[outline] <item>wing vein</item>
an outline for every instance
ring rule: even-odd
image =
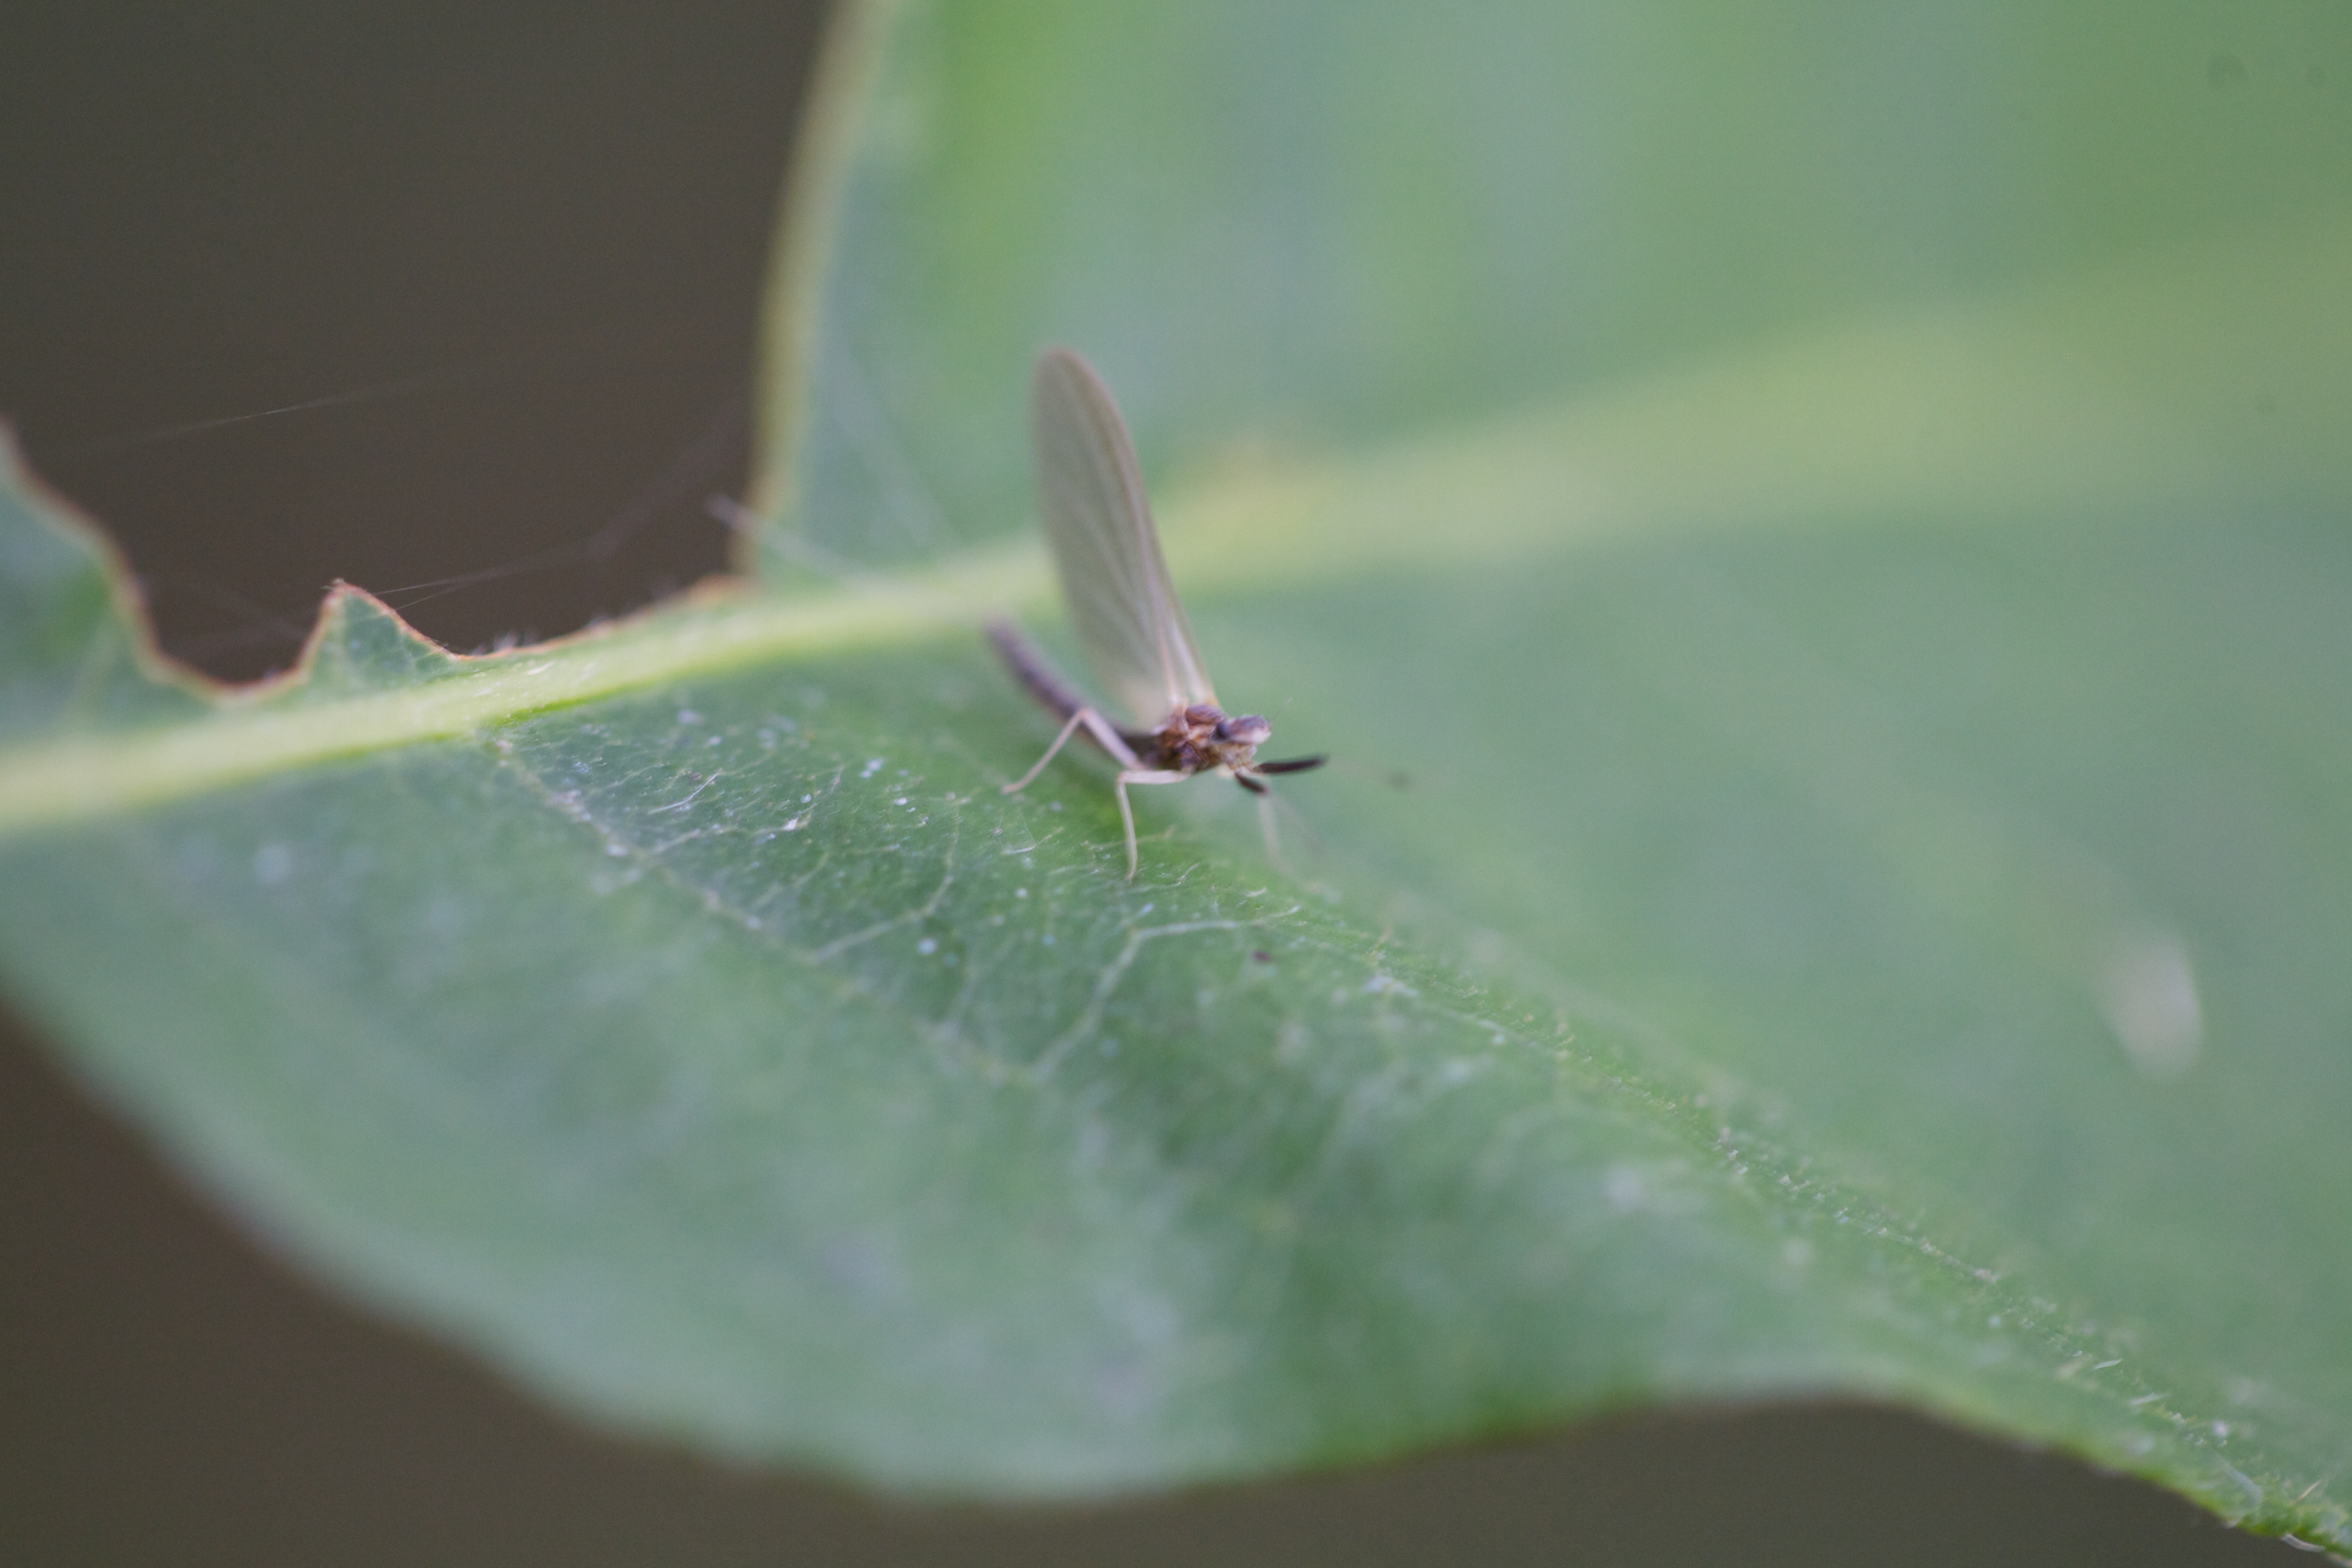
[[[1066,349],[1050,348],[1039,357],[1032,386],[1032,427],[1040,510],[1076,629],[1098,680],[1135,726],[1156,728],[1178,707],[1214,701],[1214,695],[1171,583],[1130,439],[1108,389],[1083,359]]]

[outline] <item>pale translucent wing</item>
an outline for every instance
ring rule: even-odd
[[[1055,347],[1041,354],[1032,382],[1032,426],[1040,509],[1075,626],[1099,682],[1127,710],[1128,721],[1136,727],[1155,728],[1176,708],[1215,700],[1169,578],[1130,440],[1108,389],[1082,358]]]

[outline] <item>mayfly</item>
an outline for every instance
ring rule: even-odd
[[[1066,349],[1050,348],[1040,356],[1033,376],[1031,406],[1034,467],[1041,511],[1076,630],[1100,683],[1122,710],[1127,724],[1115,724],[1065,681],[1008,622],[991,626],[990,637],[1017,679],[1063,723],[1054,742],[1026,774],[1003,787],[1007,795],[1025,787],[1080,730],[1119,764],[1115,787],[1124,829],[1129,879],[1138,868],[1137,839],[1127,785],[1174,784],[1213,769],[1257,796],[1270,851],[1273,846],[1272,800],[1261,778],[1322,766],[1323,755],[1258,763],[1255,751],[1271,736],[1270,723],[1258,714],[1229,717],[1221,710],[1169,577],[1130,438],[1106,386],[1083,359]]]

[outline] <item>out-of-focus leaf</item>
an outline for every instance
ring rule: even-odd
[[[1707,10],[1202,5],[1144,15],[1066,4],[852,11],[813,180],[839,207],[785,246],[763,568],[793,590],[697,600],[604,635],[478,661],[439,655],[361,595],[333,601],[306,682],[223,699],[141,677],[97,559],[20,488],[0,526],[9,664],[0,671],[0,969],[88,1070],[239,1205],[320,1268],[614,1420],[915,1489],[1059,1495],[1328,1464],[1659,1401],[1863,1393],[2152,1477],[2235,1521],[2351,1546],[2339,1488],[2352,1425],[2343,1047],[2352,1033],[2352,283],[2345,17],[2159,5],[1906,16],[1816,5],[1745,25]],[[1336,767],[1286,784],[1300,879],[1268,866],[1230,791],[1147,791],[1143,877],[1129,886],[1101,772],[1060,762],[1023,796],[1000,795],[1050,734],[969,635],[978,615],[1045,599],[1024,526],[1023,375],[1045,340],[1085,349],[1119,391],[1160,489],[1173,571],[1224,694]]]

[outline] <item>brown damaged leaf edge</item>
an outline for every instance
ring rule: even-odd
[[[541,644],[485,655],[455,654],[414,630],[375,595],[344,583],[334,585],[294,667],[264,681],[235,686],[215,681],[161,653],[133,576],[103,530],[32,477],[11,444],[0,460],[0,480],[13,484],[38,521],[70,541],[105,578],[114,619],[139,676],[192,700],[184,718],[37,737],[0,752],[0,838],[217,790],[290,769],[411,744],[481,733],[519,719],[690,674],[729,669],[792,656],[977,632],[972,593],[1017,603],[1034,592],[1035,563],[1017,555],[965,565],[953,593],[920,583],[868,581],[795,599],[762,593],[745,579],[719,576],[638,614]],[[418,666],[375,685],[357,677],[345,690],[323,689],[321,677],[343,635],[367,623],[395,628],[418,657]]]

